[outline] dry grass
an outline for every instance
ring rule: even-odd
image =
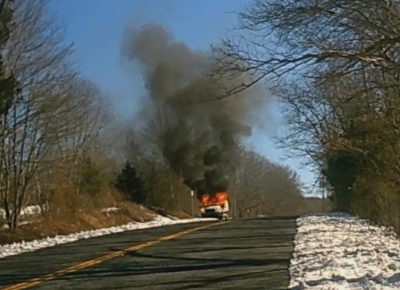
[[[22,241],[28,241],[43,238],[50,236],[65,235],[81,231],[97,229],[125,224],[133,221],[142,222],[151,221],[154,217],[154,213],[145,207],[129,202],[118,202],[115,206],[121,209],[118,212],[104,213],[98,210],[89,210],[69,212],[64,212],[58,215],[54,213],[52,213],[42,219],[41,221],[20,226],[17,230],[11,232],[4,230],[0,230],[0,245],[5,244]]]
[[[174,211],[167,211],[168,214],[172,216],[177,217],[179,219],[183,219],[192,218],[192,216],[185,212],[181,210],[176,210]]]
[[[57,193],[51,200],[50,211],[46,212],[44,216],[33,216],[25,217],[19,221],[31,222],[27,224],[22,224],[14,231],[10,231],[3,229],[2,224],[6,221],[0,221],[0,245],[23,241],[27,241],[60,235],[65,235],[82,231],[91,230],[122,225],[131,222],[145,222],[153,220],[155,214],[174,216],[181,219],[191,217],[183,211],[170,211],[159,208],[155,208],[151,210],[143,206],[128,201],[120,194],[112,189],[108,188],[94,196],[90,196],[82,194],[77,194],[69,187],[60,185],[57,189]],[[101,209],[109,208],[115,207],[120,210],[116,212],[102,212]]]

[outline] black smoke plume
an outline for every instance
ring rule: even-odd
[[[145,105],[143,117],[146,122],[146,133],[153,136],[164,158],[175,172],[181,176],[189,187],[200,194],[204,192],[212,194],[221,191],[226,191],[229,186],[229,176],[234,176],[236,151],[243,138],[251,135],[251,126],[256,109],[261,107],[261,98],[257,97],[254,91],[248,91],[244,94],[217,101],[207,101],[220,97],[225,87],[234,84],[223,76],[210,78],[213,60],[209,55],[192,51],[185,44],[175,41],[164,28],[153,25],[148,25],[137,29],[128,29],[123,40],[122,55],[130,62],[138,64],[146,84],[149,100]]]

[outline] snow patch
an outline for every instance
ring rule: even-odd
[[[0,259],[7,257],[28,252],[32,252],[43,248],[55,246],[61,244],[69,243],[83,239],[87,239],[121,232],[162,226],[167,225],[186,223],[209,221],[215,220],[216,219],[195,218],[191,219],[175,220],[161,216],[156,216],[155,220],[149,222],[139,223],[131,222],[125,225],[106,228],[96,230],[84,231],[67,235],[60,235],[53,237],[48,237],[40,240],[36,240],[29,242],[22,241],[24,242],[2,245],[0,245]]]
[[[23,222],[19,222],[18,225],[20,226],[34,223],[36,221],[21,221]],[[4,224],[6,225],[3,225],[3,229],[9,229],[9,228],[8,224]]]
[[[109,208],[105,208],[100,211],[104,213],[109,213],[116,212],[120,211],[120,208],[115,207],[111,207]]]
[[[400,289],[400,241],[389,228],[373,226],[367,221],[341,213],[335,213],[327,215],[313,215],[302,217],[297,220],[298,230],[295,239],[295,246],[290,268],[291,279],[289,289],[297,290],[302,289],[335,290],[342,290],[346,289],[359,290],[367,289],[378,290]]]
[[[42,213],[41,212],[41,207],[38,205],[31,205],[33,206],[28,206],[24,208],[21,209],[20,217],[21,216],[28,216],[38,214]],[[0,218],[6,219],[6,213],[4,209],[2,208],[0,208]]]
[[[34,205],[32,206],[28,206],[22,209],[20,215],[21,216],[28,216],[32,215],[39,214],[41,213],[41,209],[39,205]]]
[[[167,217],[173,220],[180,220],[178,218],[170,215],[167,215]]]

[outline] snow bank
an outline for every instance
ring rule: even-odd
[[[85,231],[68,235],[61,235],[54,237],[49,237],[44,239],[31,241],[32,242],[24,242],[4,245],[0,245],[0,259],[9,256],[35,251],[44,248],[72,242],[79,240],[97,237],[121,232],[167,225],[176,224],[196,222],[210,220],[215,220],[211,219],[198,218],[179,220],[174,220],[160,216],[156,216],[155,220],[143,223],[136,223],[132,222],[124,225],[95,230]]]
[[[377,290],[400,289],[400,240],[385,227],[372,226],[366,221],[340,213],[326,215],[317,215],[302,217],[297,220],[298,230],[295,239],[295,247],[290,267],[291,282],[289,288],[296,289],[341,290],[347,289],[358,290],[366,289]]]

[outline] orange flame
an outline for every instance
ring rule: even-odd
[[[201,206],[206,207],[212,205],[224,205],[224,204],[227,199],[227,193],[225,192],[219,192],[214,195],[204,194],[200,197]]]

